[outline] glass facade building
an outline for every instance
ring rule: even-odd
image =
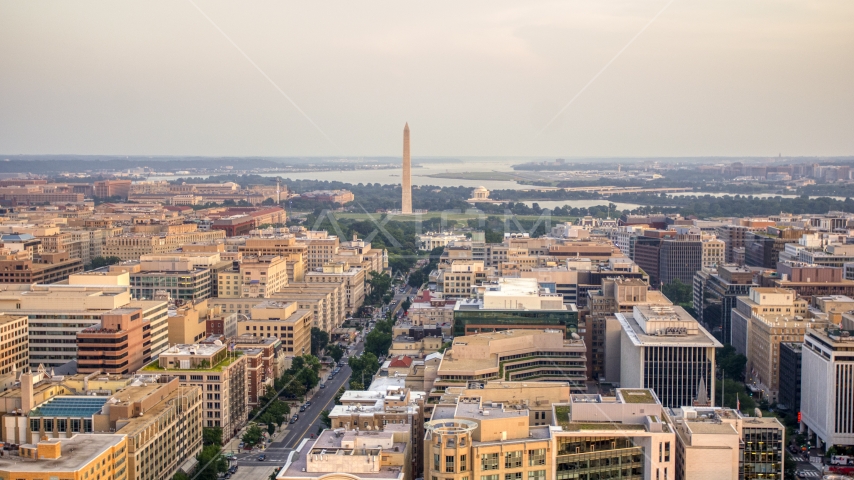
[[[486,333],[498,331],[524,328],[531,329],[556,329],[564,331],[567,338],[573,333],[578,333],[578,313],[575,309],[559,310],[520,310],[466,309],[462,308],[454,311],[454,336],[461,336],[479,333]]]
[[[211,272],[207,269],[198,269],[191,272],[147,272],[131,273],[130,278],[131,294],[138,299],[152,299],[157,291],[168,291],[172,299],[191,301],[202,300],[211,296],[212,286]]]
[[[644,457],[642,448],[635,445],[630,437],[558,437],[556,464],[556,480],[631,479],[644,479]]]
[[[782,428],[758,426],[751,426],[748,420],[744,422],[742,435],[743,447],[741,454],[740,470],[740,477],[746,480],[759,479],[782,479],[783,465],[784,432]]]

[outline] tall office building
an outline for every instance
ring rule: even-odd
[[[402,183],[402,198],[401,211],[405,214],[412,214],[411,186],[411,168],[410,145],[410,131],[407,123],[406,123],[403,136],[403,160]]]
[[[715,389],[715,349],[723,346],[682,308],[677,306],[634,305],[632,314],[615,313],[622,329],[620,346],[621,352],[620,385],[624,388],[654,389],[663,406],[676,407],[687,405],[709,405],[713,403],[712,393]]]
[[[808,329],[805,335],[802,353],[802,385],[801,394],[802,430],[806,429],[809,435],[814,434],[819,440],[818,444],[826,449],[834,445],[854,446],[854,338],[853,331],[832,326],[825,329]]]

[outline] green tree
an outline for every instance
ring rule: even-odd
[[[423,284],[427,282],[429,278],[429,271],[426,275],[422,270],[419,269],[412,273],[409,277],[408,281],[408,285],[414,288],[420,288]]]
[[[670,283],[663,285],[661,291],[669,300],[675,304],[685,307],[692,307],[693,303],[693,297],[692,286],[684,283],[677,278]]]
[[[275,433],[276,429],[276,423],[275,423],[272,422],[267,424],[267,430],[268,434],[272,437]]]
[[[408,312],[408,310],[411,306],[412,302],[407,298],[401,303],[401,308],[404,312]]]
[[[392,335],[389,333],[385,333],[375,328],[366,336],[364,350],[368,352],[372,353],[378,357],[383,356],[387,354],[392,343]]]
[[[743,381],[747,362],[747,358],[743,355],[737,353],[732,345],[727,344],[722,348],[716,350],[716,363],[721,370],[725,378],[735,380]]]
[[[173,477],[172,480],[190,480],[190,478],[187,474],[180,470],[178,470]]]
[[[210,445],[203,448],[201,452],[197,456],[200,470],[195,477],[197,480],[217,480],[218,474],[227,471],[227,462],[221,454],[220,448],[214,445]]]
[[[90,263],[86,266],[86,270],[91,270],[100,268],[111,265],[117,264],[121,262],[121,258],[114,256],[102,257],[104,256],[96,256],[91,259]]]
[[[326,352],[336,363],[340,361],[344,354],[344,350],[337,344],[333,344],[327,347]]]
[[[262,439],[262,432],[261,428],[254,422],[249,425],[241,439],[245,444],[250,445],[255,445],[259,443]]]
[[[311,354],[319,357],[321,353],[326,347],[329,341],[329,334],[322,330],[317,327],[311,327]]]
[[[203,446],[211,445],[222,446],[222,427],[204,427],[203,430]]]
[[[370,271],[368,275],[367,285],[371,288],[366,298],[366,302],[373,305],[378,305],[388,295],[392,283],[392,279],[388,274],[374,271]]]
[[[331,428],[332,424],[332,421],[329,416],[330,412],[329,410],[323,410],[320,415],[321,422],[328,428]]]

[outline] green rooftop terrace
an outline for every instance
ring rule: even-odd
[[[212,366],[206,365],[203,361],[194,367],[188,368],[186,369],[174,367],[168,369],[160,366],[160,359],[155,360],[142,368],[142,371],[154,371],[158,372],[173,371],[198,371],[217,372],[221,371],[236,361],[239,357],[243,355],[243,352],[239,351],[235,351],[227,355],[218,363]]]
[[[621,389],[620,391],[624,402],[632,404],[652,404],[656,403],[656,399],[654,397],[648,390],[640,389]]]

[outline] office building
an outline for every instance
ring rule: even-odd
[[[668,306],[673,304],[660,292],[651,289],[647,283],[639,279],[627,279],[618,277],[603,279],[600,290],[588,290],[588,309],[584,316],[585,332],[580,333],[588,349],[588,377],[616,382],[619,378],[620,368],[620,326],[613,314],[618,313],[631,314],[635,305],[657,305]]]
[[[48,478],[83,479],[90,475],[94,478],[109,478],[115,480],[128,480],[128,445],[126,436],[120,434],[78,435],[68,438],[55,438],[39,439],[34,442],[20,445],[16,457],[10,454],[0,457],[0,477],[14,479],[28,479]]]
[[[801,401],[802,363],[802,353],[803,343],[784,342],[779,345],[779,387],[778,404],[782,405],[792,412],[799,412]]]
[[[206,396],[202,406],[204,427],[222,427],[224,442],[233,437],[246,422],[248,413],[248,379],[246,359],[240,351],[229,351],[225,345],[207,344],[195,344],[193,345],[174,345],[162,353],[158,359],[145,366],[139,373],[146,374],[164,374],[177,376],[182,386],[199,387]]]
[[[550,431],[548,425],[534,426],[527,406],[520,402],[495,402],[473,392],[472,396],[460,397],[454,404],[438,405],[434,409],[431,419],[425,426],[424,449],[424,478],[440,478],[458,480],[469,478],[496,480],[503,478],[513,479],[552,480],[554,468]]]
[[[808,314],[808,303],[803,299],[798,297],[793,290],[780,288],[752,287],[747,296],[737,296],[736,306],[732,311],[732,344],[738,353],[748,356],[748,351],[752,324],[751,319],[754,315],[773,315],[777,314],[791,317],[800,316],[805,318]]]
[[[0,293],[0,306],[7,314],[28,315],[29,322],[30,365],[35,368],[42,364],[49,368],[56,367],[77,359],[77,333],[85,328],[100,326],[103,314],[122,308],[140,308],[144,318],[151,325],[151,352],[152,358],[168,346],[168,331],[167,302],[154,300],[144,301],[132,300],[127,286],[96,286],[76,283],[77,274],[69,279],[70,285],[33,285],[29,290],[21,291],[8,290]],[[83,273],[82,278],[93,278]]]
[[[323,265],[320,271],[309,272],[305,275],[306,283],[311,284],[322,283],[320,284],[339,283],[344,287],[344,310],[346,315],[354,315],[359,308],[363,305],[365,297],[366,272],[360,267],[351,266],[348,262],[332,262]]]
[[[732,310],[736,307],[737,297],[748,296],[750,288],[759,286],[754,281],[754,273],[751,269],[732,264],[718,265],[715,269],[705,268],[695,274],[693,285],[693,304],[698,320],[708,328],[724,344],[732,344]]]
[[[276,480],[314,480],[322,478],[343,477],[353,480],[407,480],[412,478],[411,441],[408,430],[399,426],[389,425],[382,431],[341,431],[326,429],[319,434],[317,439],[306,440],[290,453],[284,467],[277,473]]]
[[[18,373],[29,366],[29,353],[28,316],[16,314],[0,314],[0,389],[5,389],[16,382]]]
[[[43,284],[60,282],[67,279],[70,275],[83,271],[83,262],[80,258],[70,259],[68,252],[42,253],[34,258],[25,250],[13,252],[7,248],[0,248],[0,284]]]
[[[439,366],[433,389],[440,391],[449,386],[483,384],[491,380],[522,381],[547,380],[569,383],[573,391],[586,392],[586,350],[583,341],[564,338],[562,330],[550,330],[518,329],[456,337],[450,349],[446,350]]]
[[[675,434],[665,422],[661,403],[652,389],[616,389],[614,397],[604,397],[600,395],[572,395],[569,404],[554,403],[554,421],[551,428],[553,443],[548,460],[557,474],[557,479],[606,478],[675,479]]]
[[[135,372],[150,361],[152,357],[151,350],[152,346],[150,322],[144,318],[140,308],[120,308],[104,313],[101,317],[101,324],[83,329],[77,333],[77,372],[82,373],[91,373],[98,372],[110,374],[127,374]]]
[[[663,405],[670,407],[686,405],[712,403],[715,381],[715,349],[723,346],[682,308],[677,306],[644,306],[634,306],[632,315],[620,313],[614,314],[622,329],[620,346],[621,352],[620,385],[624,388],[641,388],[654,390]]]
[[[496,284],[484,286],[481,298],[458,301],[454,308],[454,336],[459,337],[476,333],[494,332],[512,329],[556,329],[562,331],[568,339],[578,328],[578,312],[574,305],[564,304],[562,295],[547,293],[539,288],[536,279],[524,278],[500,278]]]
[[[635,245],[635,263],[649,275],[651,285],[657,288],[670,283],[677,279],[684,284],[692,285],[694,273],[702,269],[703,261],[703,245],[699,229],[678,226],[676,230],[646,230],[643,236],[638,238]]]
[[[280,339],[284,350],[288,356],[300,356],[311,352],[311,329],[313,322],[313,315],[311,311],[298,308],[298,304],[294,302],[283,302],[268,300],[250,307],[249,318],[238,322],[238,334],[243,335],[251,335],[255,337],[275,337]]]
[[[747,417],[734,409],[684,406],[686,407],[666,409],[665,415],[676,434],[676,480],[710,479],[719,480],[741,480],[784,479],[785,427],[774,417]]]
[[[805,335],[802,353],[801,408],[802,417],[801,432],[806,431],[810,438],[815,437],[817,445],[826,450],[835,445],[848,446],[854,445],[854,330],[850,329],[851,325],[846,325],[846,330],[834,326],[824,329],[808,329]]]

